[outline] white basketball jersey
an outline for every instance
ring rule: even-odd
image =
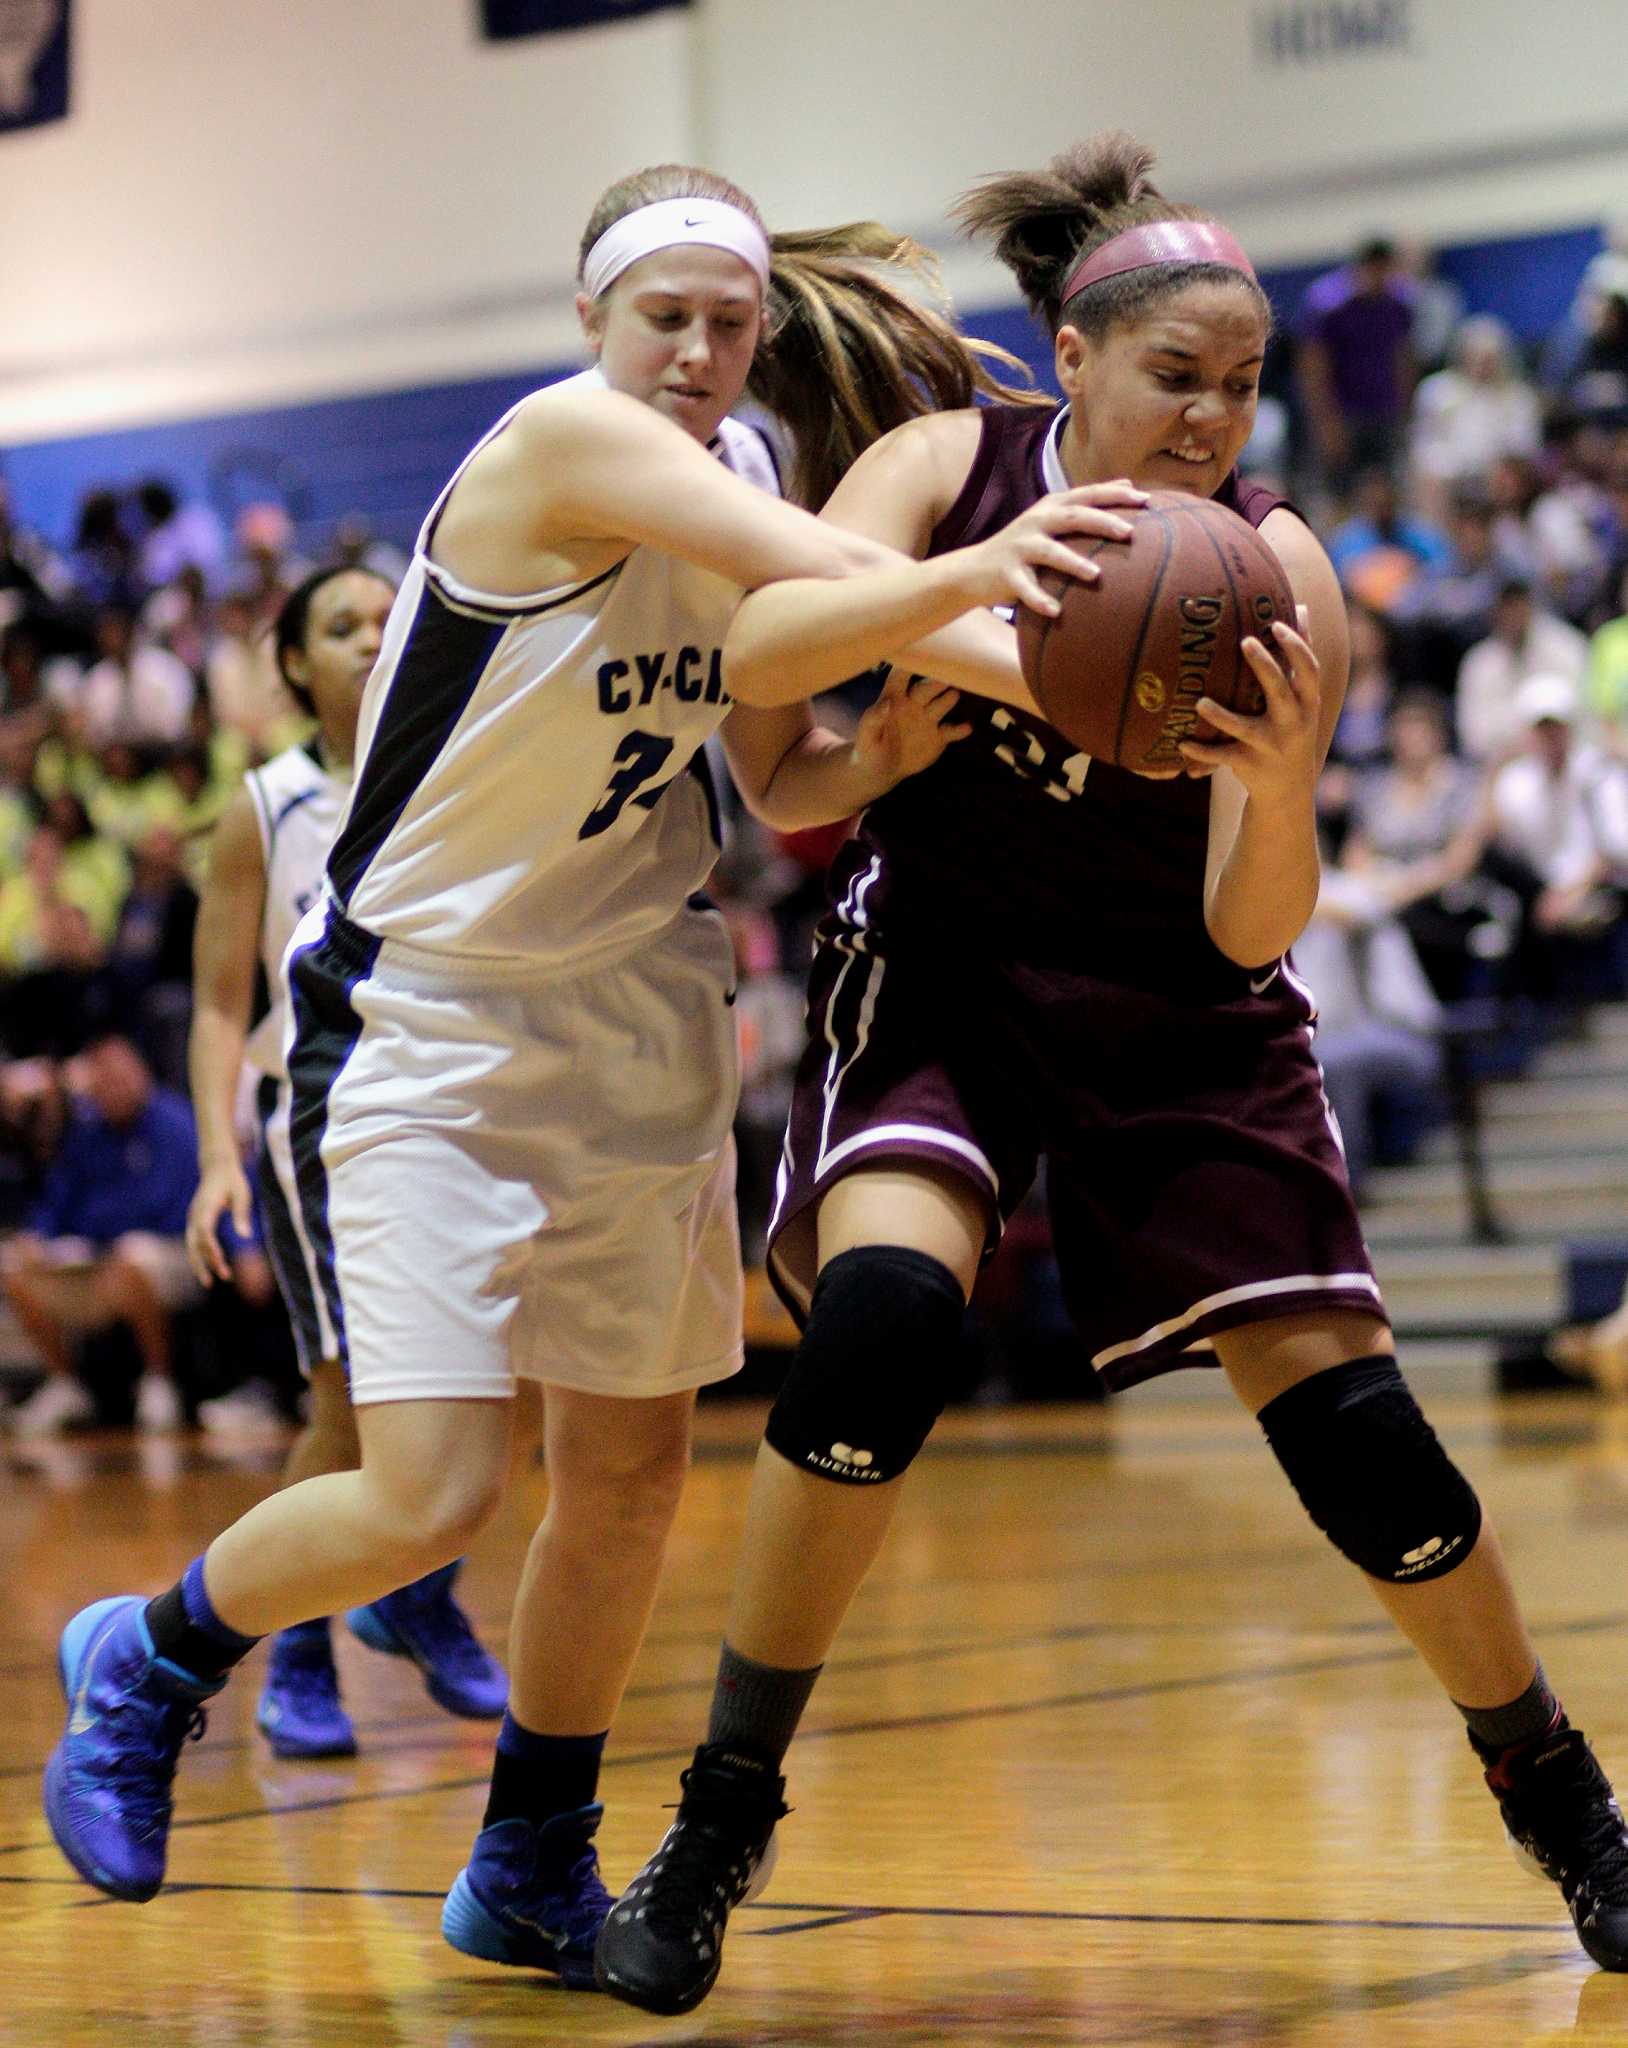
[[[487,974],[535,972],[620,955],[666,927],[711,870],[717,851],[714,799],[699,750],[730,708],[721,681],[721,644],[742,586],[646,547],[584,584],[522,598],[473,590],[428,558],[437,520],[461,469],[514,417],[511,410],[467,457],[426,518],[362,705],[355,792],[328,864],[329,889],[347,916],[388,943]],[[758,433],[726,419],[713,452],[752,483],[777,490],[772,460]],[[603,385],[595,370],[572,383]]]
[[[282,1078],[286,1073],[283,1043],[284,986],[280,967],[295,926],[320,893],[325,863],[351,791],[350,771],[336,775],[316,757],[314,745],[291,747],[245,776],[259,826],[266,876],[265,907],[261,925],[260,952],[270,1006],[252,1030],[246,1049],[248,1059],[260,1072]]]

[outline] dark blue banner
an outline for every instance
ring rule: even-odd
[[[70,0],[0,0],[0,133],[26,128],[63,118],[68,113]]]
[[[687,5],[689,0],[480,0],[480,9],[485,35],[492,40],[506,40],[548,32],[603,26],[669,7]],[[0,0],[0,16],[5,9]]]

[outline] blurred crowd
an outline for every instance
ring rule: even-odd
[[[1295,954],[1321,1002],[1319,1049],[1359,1190],[1374,1156],[1396,1156],[1441,1101],[1445,1062],[1470,1027],[1508,1071],[1548,1036],[1583,1029],[1589,1005],[1628,988],[1628,231],[1592,260],[1564,317],[1539,348],[1523,350],[1496,316],[1469,311],[1423,253],[1375,239],[1308,288],[1287,337],[1284,385],[1251,458],[1284,478],[1324,537],[1348,598],[1352,654],[1349,689],[1319,796],[1328,862],[1316,919]]]
[[[1424,253],[1375,239],[1310,286],[1279,338],[1246,468],[1282,482],[1324,535],[1349,599],[1352,678],[1320,796],[1328,862],[1322,900],[1296,958],[1321,1000],[1320,1050],[1360,1186],[1373,1162],[1402,1156],[1439,1110],[1445,1064],[1466,1032],[1528,1049],[1628,986],[1628,234],[1592,262],[1569,311],[1539,348],[1522,348],[1496,317],[1468,309]],[[127,1333],[150,1423],[174,1422],[178,1399],[145,1392],[199,1299],[173,1256],[192,1185],[185,1065],[193,926],[213,825],[245,769],[301,736],[306,726],[278,676],[268,630],[286,594],[313,567],[341,559],[399,577],[405,556],[352,517],[311,545],[278,503],[251,504],[230,525],[156,476],[87,493],[71,535],[43,538],[0,481],[0,1264],[15,1349],[45,1357],[111,1325]],[[749,1257],[760,1255],[792,1071],[802,1046],[802,983],[824,870],[843,831],[774,837],[733,807],[718,883],[742,970],[742,1221]],[[1021,1321],[1033,1291],[997,1265],[986,1290],[996,1323]],[[269,1285],[252,1243],[238,1248],[243,1294],[267,1299]],[[1031,1216],[1010,1233],[1014,1259],[1044,1256],[1044,1230]],[[58,1391],[52,1428],[90,1411]],[[849,692],[821,715],[854,718],[864,696]]]

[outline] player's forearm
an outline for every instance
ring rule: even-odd
[[[985,607],[968,612],[902,650],[895,666],[928,675],[976,695],[1009,705],[1036,716],[1043,716],[1024,679],[1018,657],[1016,629]]]
[[[745,704],[769,707],[799,701],[890,659],[971,609],[980,599],[968,588],[963,564],[952,554],[917,563],[903,561],[837,578],[791,578],[763,585],[748,596],[734,614],[724,645],[724,681],[732,697]]]
[[[820,727],[802,737],[783,757],[761,791],[741,791],[751,813],[774,830],[785,832],[813,829],[852,817],[886,792],[893,781],[877,763],[864,761],[854,743]]]
[[[200,999],[194,1013],[188,1047],[188,1078],[198,1135],[199,1169],[239,1157],[234,1113],[238,1084],[244,1060],[247,1038],[246,1026],[241,1017],[205,999]]]
[[[1237,834],[1206,905],[1206,925],[1217,948],[1240,966],[1256,969],[1279,957],[1299,936],[1315,910],[1321,880],[1314,805],[1309,792],[1301,799],[1267,812],[1251,797],[1245,805]]]

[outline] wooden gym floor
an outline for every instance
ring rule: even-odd
[[[0,1448],[0,1895],[9,1909],[0,1970],[0,2041],[10,2044],[494,2048],[494,2044],[1123,2044],[1134,2048],[1360,2048],[1628,2042],[1628,1978],[1598,1974],[1578,1950],[1557,1894],[1516,1870],[1455,1718],[1301,1515],[1247,1419],[1189,1375],[1106,1410],[982,1411],[950,1417],[914,1477],[898,1528],[816,1695],[794,1758],[780,1869],[767,1900],[737,1915],[720,1986],[698,2014],[667,2022],[457,1956],[438,1939],[439,1902],[479,1822],[492,1731],[430,1707],[412,1672],[344,1640],[341,1665],[364,1748],[354,1763],[275,1764],[251,1728],[259,1660],[216,1706],[207,1738],[184,1758],[168,1890],[145,1908],[101,1902],[58,1859],[37,1811],[37,1771],[63,1720],[52,1663],[58,1626],[78,1604],[116,1589],[158,1590],[210,1534],[270,1484],[277,1446],[116,1438]],[[1609,1765],[1628,1781],[1628,1416],[1581,1401],[1504,1403],[1437,1389],[1427,1374],[1423,1397],[1496,1512],[1551,1674]],[[653,1846],[705,1708],[758,1409],[710,1407],[660,1609],[613,1741],[600,1847],[614,1889]],[[469,1561],[465,1595],[498,1648],[522,1535],[543,1496],[537,1477]]]

